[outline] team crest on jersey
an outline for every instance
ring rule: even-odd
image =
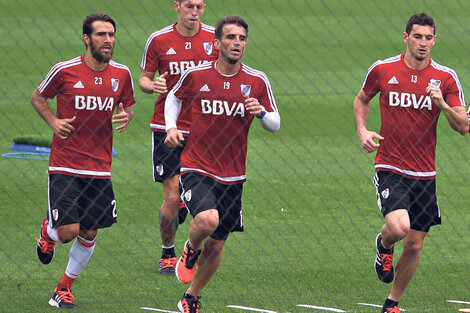
[[[243,97],[249,97],[251,93],[251,90],[252,86],[250,85],[241,84],[240,87],[241,89],[241,93]]]
[[[187,202],[191,201],[191,199],[192,195],[191,190],[189,190],[185,192],[184,196]]]
[[[52,212],[53,219],[56,221],[58,220],[59,214],[58,209],[54,209]]]
[[[431,85],[439,88],[441,84],[441,81],[440,80],[430,79],[430,83]]]
[[[390,193],[389,188],[385,188],[387,189],[383,190],[381,194],[384,199],[387,199],[388,198]]]
[[[203,42],[203,44],[204,50],[207,55],[211,55],[213,50],[213,43],[211,42]]]
[[[157,164],[156,169],[157,174],[161,176],[163,173],[164,172],[163,165],[158,165]]]
[[[113,92],[117,92],[117,91],[119,87],[120,80],[118,79],[111,78],[111,80],[112,88]]]

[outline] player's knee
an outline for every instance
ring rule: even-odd
[[[79,232],[79,235],[84,239],[91,241],[96,239],[97,235],[97,230],[85,230],[81,229]]]
[[[178,194],[174,194],[170,196],[166,200],[169,204],[170,206],[176,210],[178,210],[181,202],[181,199],[179,195]]]
[[[219,255],[221,254],[224,247],[224,245],[225,241],[216,240],[210,239],[209,239],[205,241],[204,245],[204,249],[208,249],[206,250],[210,251],[211,255]]]
[[[394,219],[396,220],[389,221],[383,226],[391,233],[391,237],[394,237],[397,241],[402,239],[407,235],[410,230],[410,225],[408,221],[409,220],[399,219]]]
[[[206,233],[212,233],[217,227],[219,223],[219,218],[217,210],[210,210],[199,213],[194,220],[198,229]]]
[[[401,239],[405,237],[408,233],[410,229],[408,226],[404,225],[398,225],[395,229],[394,234],[395,232],[395,236]]]
[[[179,190],[179,181],[176,175],[175,177],[170,178],[165,181],[163,185],[164,193],[164,201],[168,207],[173,208],[177,210],[181,201]]]
[[[58,236],[60,240],[62,243],[66,243],[70,242],[76,238],[78,236],[79,232],[79,226],[77,225],[68,225],[60,227],[56,230],[58,231]]]
[[[415,238],[417,239],[409,239],[405,240],[404,245],[404,249],[405,249],[411,253],[419,253],[422,249],[424,241],[420,238]]]
[[[407,235],[410,230],[410,221],[408,212],[403,209],[399,209],[401,210],[396,210],[389,213],[385,216],[386,220],[386,223],[383,228],[384,232],[387,233],[387,237],[394,240],[394,241],[398,241],[402,239],[407,236]]]
[[[403,227],[404,226],[400,227],[396,227],[393,231],[394,236],[397,241],[402,239],[405,238],[409,231],[409,228]]]
[[[384,237],[388,238],[389,243],[391,244],[401,240],[401,239],[405,238],[408,233],[410,229],[410,228],[405,225],[401,224],[394,224],[392,225],[388,224],[383,231]]]
[[[181,201],[181,200],[180,196],[178,192],[165,192],[164,197],[164,202],[166,206],[166,207],[170,208],[174,211],[177,211],[180,205]]]
[[[422,249],[422,245],[418,245],[414,244],[416,245],[406,246],[404,247],[404,251],[411,255],[416,255],[420,254],[420,253]]]

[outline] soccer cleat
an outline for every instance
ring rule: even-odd
[[[196,296],[192,296],[188,295],[185,293],[182,298],[178,303],[178,307],[181,313],[199,313],[200,303],[199,304],[200,297]]]
[[[400,308],[399,310],[398,306],[393,306],[395,307],[383,308],[381,312],[382,313],[401,313]]]
[[[40,261],[44,264],[48,264],[52,261],[54,254],[55,246],[56,242],[50,239],[47,233],[47,228],[49,223],[47,218],[44,218],[42,221],[41,233],[40,238],[36,238],[37,242],[37,254]]]
[[[175,273],[175,267],[178,260],[178,258],[176,257],[172,257],[170,258],[161,258],[159,261],[159,267],[158,272],[161,274],[170,275],[174,275]]]
[[[60,308],[75,308],[76,306],[73,302],[75,298],[71,292],[70,288],[62,288],[59,290],[56,288],[50,300],[49,299],[49,304],[52,306]]]
[[[178,280],[183,283],[186,284],[190,283],[195,273],[196,269],[196,263],[199,256],[202,250],[194,250],[190,248],[189,244],[189,240],[186,241],[184,249],[183,254],[176,264],[175,273]]]
[[[390,250],[391,253],[383,253],[380,251],[384,249],[381,243],[382,238],[382,234],[380,232],[376,238],[376,246],[377,254],[375,262],[375,271],[378,277],[382,282],[386,283],[390,283],[394,280],[393,257],[393,246]]]

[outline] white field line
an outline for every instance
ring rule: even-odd
[[[146,307],[142,307],[139,309],[145,310],[158,312],[171,313],[178,313],[180,312],[172,311],[164,310],[153,308]]]
[[[356,304],[366,306],[377,307],[382,308],[383,306],[384,305],[380,305],[365,303],[358,303]]]
[[[447,300],[446,302],[452,303],[465,304],[470,304],[470,302],[463,301],[457,300]]]
[[[277,313],[276,311],[272,311],[268,310],[254,308],[241,306],[233,305],[227,305],[227,307],[232,308],[244,310],[251,311],[261,312],[266,313]]]
[[[365,303],[358,303],[356,304],[366,306],[377,307],[381,308],[384,306],[382,305],[373,304]],[[406,310],[402,308],[399,309],[403,312],[406,312]]]
[[[334,312],[342,312],[342,313],[346,312],[346,311],[334,308],[331,308],[319,306],[308,305],[302,304],[298,304],[297,307],[302,307],[316,309],[320,310],[324,310]]]

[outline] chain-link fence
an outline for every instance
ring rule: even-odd
[[[209,0],[202,21],[212,26],[224,15],[237,14],[246,18],[250,28],[247,49],[242,62],[266,73],[270,80],[282,120],[281,130],[274,135],[264,131],[254,122],[249,137],[247,176],[243,197],[245,232],[228,238],[221,267],[202,294],[205,308],[200,312],[232,312],[252,308],[278,312],[310,312],[302,304],[340,309],[350,312],[375,312],[380,309],[359,303],[382,305],[390,287],[379,283],[372,269],[375,254],[374,239],[384,221],[376,205],[375,190],[372,183],[374,155],[364,154],[356,134],[352,105],[369,66],[375,61],[406,52],[402,37],[406,22],[412,14],[425,11],[435,18],[437,41],[431,56],[439,63],[449,66],[457,72],[464,92],[470,90],[470,59],[467,55],[469,38],[468,31],[470,3],[463,1],[408,1],[232,0]],[[91,312],[139,312],[141,307],[173,311],[185,288],[174,279],[157,275],[157,265],[161,247],[158,228],[158,209],[162,202],[162,186],[152,181],[151,138],[149,124],[156,96],[142,93],[138,88],[139,68],[146,40],[151,33],[177,21],[171,1],[105,1],[48,1],[42,0],[14,1],[0,0],[0,147],[2,153],[8,153],[15,137],[32,135],[50,139],[53,133],[30,105],[31,94],[53,64],[84,53],[81,30],[82,19],[92,12],[103,12],[113,17],[117,23],[116,46],[113,59],[128,66],[134,78],[136,103],[134,107],[135,116],[125,133],[115,135],[112,176],[119,216],[117,225],[100,232],[93,257],[75,284],[76,304]],[[67,262],[69,246],[57,246],[55,260],[51,265],[43,266],[37,261],[34,240],[47,207],[47,160],[0,158],[0,303],[1,312],[42,312],[47,310],[46,303]],[[466,177],[470,175],[468,138],[459,136],[442,115],[438,128],[437,161],[437,194],[442,211],[443,225],[432,229],[426,241],[419,271],[400,302],[411,312],[447,312],[457,307],[450,300],[468,301],[468,226]],[[380,123],[378,101],[373,99],[368,129],[378,131]],[[176,240],[177,255],[181,252],[189,230],[187,221],[179,229]]]

